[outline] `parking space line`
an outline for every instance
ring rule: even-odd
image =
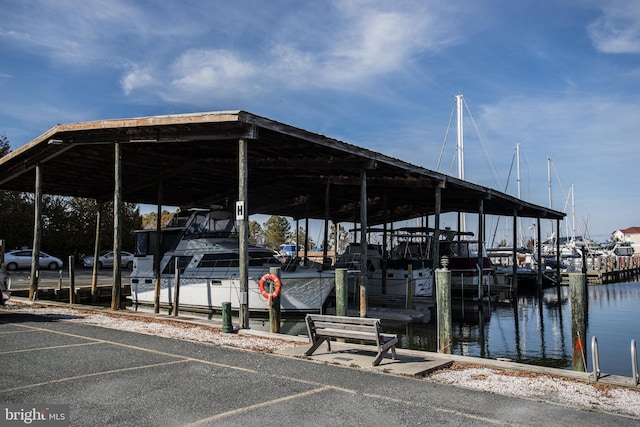
[[[94,341],[97,343],[104,343],[125,348],[161,355],[169,357],[178,358],[185,360],[195,361],[200,363],[232,369],[239,371],[253,373],[259,373],[256,370],[239,367],[206,360],[189,357],[167,352],[116,342],[88,337],[81,335],[57,331],[25,325],[15,325],[22,327],[57,334]]]
[[[95,344],[107,344],[179,359],[171,361],[135,367],[124,368],[74,376],[2,390],[0,393],[14,392],[46,385],[111,374],[165,366],[188,362],[196,362],[249,373],[258,373],[259,371],[171,353],[117,342],[99,339],[81,335],[57,331],[28,325],[14,324],[27,329],[41,331],[88,340],[92,342],[57,347],[68,347]],[[317,382],[277,374],[273,376],[317,387],[310,390],[247,406],[221,413],[187,424],[187,426],[196,426],[220,420],[231,416],[274,405],[279,403],[301,398],[329,390],[339,391],[344,393],[359,394],[356,390],[327,385]],[[476,415],[438,406],[431,406],[432,410],[446,413],[490,424],[502,424],[500,420]],[[417,406],[411,402],[377,394],[363,393],[363,396],[381,400],[385,400],[407,406]],[[36,349],[29,349],[0,353],[5,354],[24,351],[30,351]],[[45,347],[47,349],[56,347]],[[508,424],[516,426],[519,424]]]
[[[145,369],[181,363],[190,362],[190,360],[176,360],[172,361],[153,364],[134,367],[117,369],[113,370],[96,372],[92,373],[57,379],[40,383],[36,383],[18,387],[8,389],[0,390],[0,393],[14,392],[31,388],[52,384],[99,376],[111,374]]]
[[[334,387],[328,386],[322,386],[322,387],[315,389],[267,401],[252,405],[217,414],[213,416],[190,423],[185,425],[185,427],[189,427],[196,426],[219,420],[231,416],[273,405],[283,402],[304,397],[328,390],[336,389]]]
[[[480,421],[484,423],[488,423],[498,425],[504,425],[506,421],[476,415],[469,413],[441,407],[437,406],[429,406],[432,410],[451,414]],[[401,404],[407,406],[414,406],[420,408],[424,405],[414,403],[410,401],[377,394],[365,393],[362,395],[368,397],[375,399],[384,400],[397,404]],[[508,423],[509,426],[519,426],[519,424]]]
[[[10,331],[0,332],[0,335],[8,335],[12,334],[27,333],[31,332],[32,331],[25,330],[22,330],[18,331]],[[0,324],[4,324],[5,323],[0,323]]]
[[[53,346],[41,347],[24,349],[7,351],[0,351],[0,355],[5,355],[17,353],[21,353],[35,351],[40,351],[54,349],[67,348],[72,347],[85,346],[99,344],[105,344],[101,342],[89,342],[87,343],[82,343],[72,344]]]

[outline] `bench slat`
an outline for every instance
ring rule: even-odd
[[[325,336],[335,338],[346,338],[364,340],[377,342],[378,338],[377,334],[373,333],[369,333],[357,331],[353,331],[332,329],[318,329],[315,334],[318,336]]]
[[[332,338],[339,338],[350,339],[375,343],[379,352],[372,365],[377,366],[388,351],[391,350],[392,358],[396,358],[395,344],[398,342],[396,334],[383,334],[381,328],[380,319],[339,316],[316,315],[308,314],[305,318],[311,346],[304,354],[310,356],[323,342],[327,342],[328,350],[331,351],[331,347],[330,343]]]
[[[321,329],[325,328],[330,329],[334,329],[353,330],[376,333],[377,329],[375,325],[371,326],[357,325],[344,324],[324,322],[313,322],[313,326],[316,329]]]
[[[345,316],[314,315],[307,315],[315,322],[324,321],[326,322],[348,324],[359,324],[370,325],[380,321],[380,319],[372,318],[353,317]]]

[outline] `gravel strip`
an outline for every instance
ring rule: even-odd
[[[430,381],[505,395],[535,399],[586,409],[603,411],[633,417],[640,417],[640,391],[607,385],[585,383],[578,381],[532,373],[508,371],[475,365],[454,364],[450,369],[438,371],[425,379]],[[177,324],[169,320],[142,318],[132,320],[116,313],[97,314],[81,310],[8,304],[3,309],[51,317],[52,319],[84,323],[109,328],[153,335],[204,342],[262,352],[272,352],[284,348],[307,344],[281,339],[223,333],[217,328],[198,325]]]

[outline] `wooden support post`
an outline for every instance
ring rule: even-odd
[[[92,271],[92,283],[91,288],[92,302],[97,302],[98,298],[98,290],[97,292],[99,269],[100,243],[101,237],[101,226],[103,203],[96,201],[96,219],[95,232],[94,253]]]
[[[452,354],[452,324],[451,301],[451,271],[445,267],[441,269],[436,269],[437,313],[438,349],[439,353]]]
[[[248,239],[249,235],[248,226],[248,213],[249,211],[247,203],[248,197],[248,168],[247,159],[248,145],[246,139],[239,139],[239,153],[238,157],[239,163],[239,202],[242,206],[242,212],[236,212],[236,218],[239,229],[239,263],[240,289],[241,293],[240,298],[240,308],[239,313],[240,317],[241,327],[245,329],[249,329],[248,279]]]
[[[113,284],[112,293],[111,310],[119,310],[121,301],[121,248],[122,234],[123,212],[122,189],[122,169],[121,148],[120,143],[114,143],[114,195],[113,218],[113,253],[114,257],[113,270]]]
[[[583,273],[569,273],[570,297],[571,319],[572,347],[572,369],[575,371],[586,372],[587,365],[586,360],[586,332],[587,310],[587,295],[586,291],[585,278]]]
[[[42,166],[36,163],[35,172],[34,212],[34,229],[32,255],[30,288],[29,293],[29,299],[33,301],[33,300],[37,299],[39,274],[39,264],[42,228]]]
[[[437,269],[440,265],[439,243],[440,235],[440,218],[441,212],[442,194],[441,186],[437,185],[434,190],[435,194],[434,195],[435,202],[434,211],[434,224],[433,247],[433,270]]]
[[[517,241],[518,243],[517,235],[517,221],[518,217],[517,210],[513,209],[512,239],[513,243],[512,262],[512,287],[513,291],[517,292],[518,288],[518,284],[517,269],[518,265],[517,250]]]
[[[360,268],[360,279],[359,283],[360,291],[360,317],[367,317],[367,279],[368,267],[367,252],[368,244],[366,231],[368,226],[367,213],[367,174],[366,169],[361,169],[361,191],[360,210],[361,236],[360,243],[361,247]]]
[[[335,271],[335,279],[336,301],[336,316],[347,316],[348,310],[348,283],[347,268],[336,268]]]
[[[160,301],[161,279],[160,264],[162,239],[161,230],[162,204],[163,190],[162,181],[160,181],[158,188],[157,220],[156,223],[156,238],[154,256],[154,266],[153,264],[155,278],[154,289],[154,313],[160,313]]]
[[[337,262],[338,256],[338,250],[339,238],[338,240],[339,235],[340,223],[335,223],[334,221],[334,258],[333,265],[335,266]]]
[[[303,262],[305,266],[309,265],[309,260],[308,256],[309,250],[309,231],[308,200],[308,195],[307,198],[307,202],[305,206],[305,234],[304,251],[304,255]]]
[[[330,183],[328,178],[325,191],[325,202],[324,225],[324,234],[322,246],[323,248],[323,266],[325,261],[328,257],[329,237],[329,227],[330,205]]]
[[[478,277],[478,300],[480,304],[482,300],[482,296],[484,289],[483,277],[484,267],[484,203],[484,199],[481,198],[479,201],[478,210],[478,249],[477,268],[479,276]]]
[[[75,304],[75,261],[74,256],[69,256],[68,259],[69,282],[69,304]]]
[[[541,229],[540,218],[538,217],[536,221],[536,228],[537,232],[536,241],[536,248],[537,270],[537,288],[538,292],[542,292],[543,286],[543,267],[541,237]]]
[[[58,286],[56,294],[56,300],[59,301],[61,301],[60,300],[62,289],[63,273],[62,268],[59,272]]]
[[[269,307],[269,311],[270,333],[280,333],[281,327],[281,296],[284,289],[285,284],[281,282],[281,287],[280,292],[277,296],[271,299],[271,304]],[[270,273],[276,276],[280,279],[281,275],[281,267],[270,267]],[[275,289],[275,285],[272,283],[268,292],[273,293]]]
[[[174,316],[178,316],[179,312],[179,303],[180,281],[180,256],[175,256],[174,260],[175,260],[174,283],[174,290],[173,313]]]
[[[413,295],[414,291],[413,274],[413,266],[412,264],[408,264],[407,269],[408,274],[407,285],[406,309],[412,310],[413,308]]]
[[[387,216],[387,194],[385,193],[383,200],[383,214],[384,216],[383,231],[382,255],[381,266],[382,273],[381,290],[382,295],[387,293],[387,271],[389,255],[390,251],[387,250],[389,245],[387,237],[387,225],[388,221]]]

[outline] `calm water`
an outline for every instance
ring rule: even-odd
[[[453,353],[484,358],[507,358],[517,362],[569,369],[572,364],[571,319],[568,285],[561,288],[559,299],[557,289],[546,289],[541,298],[534,295],[521,295],[516,303],[485,305],[482,311],[473,303],[459,304],[453,308]],[[635,338],[640,348],[640,282],[592,286],[588,286],[588,306],[586,355],[588,370],[592,371],[591,350],[591,337],[596,336],[598,341],[600,366],[603,373],[632,377],[630,342]],[[424,325],[400,325],[387,322],[384,326],[385,330],[397,333],[401,342],[401,347],[436,352],[436,322]]]
[[[520,295],[516,303],[486,304],[481,311],[476,304],[469,302],[452,306],[453,328],[453,354],[495,359],[504,358],[517,362],[572,370],[571,316],[568,286],[562,286],[559,297],[557,289],[545,289],[541,297],[534,295]],[[632,377],[630,342],[635,338],[640,352],[640,282],[631,282],[605,285],[588,286],[588,298],[587,335],[585,350],[588,371],[592,371],[591,348],[592,337],[597,336],[601,373]],[[400,348],[437,352],[437,334],[435,320],[427,324],[407,324],[383,320],[383,330],[398,334]],[[299,319],[283,319],[281,333],[307,336],[304,321]],[[268,320],[252,319],[251,328],[269,331]]]

